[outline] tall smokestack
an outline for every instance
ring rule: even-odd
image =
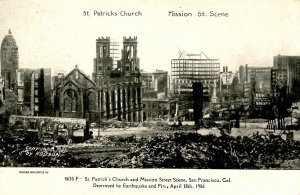
[[[197,82],[192,84],[193,92],[193,111],[195,126],[196,129],[199,129],[200,127],[200,119],[202,119],[203,115],[202,116],[203,104],[203,86],[201,82]]]

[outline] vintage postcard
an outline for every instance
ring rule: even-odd
[[[183,194],[300,194],[300,14],[300,1],[252,0],[242,2],[233,0],[144,1],[130,0],[113,1],[95,0],[43,0],[0,0],[0,194]]]

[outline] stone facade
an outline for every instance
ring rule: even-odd
[[[79,118],[95,118],[96,112],[96,84],[87,76],[76,66],[69,74],[63,77],[57,78],[56,85],[54,88],[54,103],[55,115],[60,117]]]
[[[123,120],[133,122],[141,122],[143,119],[141,96],[141,77],[139,65],[139,59],[137,56],[137,37],[123,37],[123,42],[122,57],[117,63],[117,68],[113,70],[113,59],[110,55],[110,37],[105,38],[101,37],[96,40],[96,57],[94,60],[94,66],[93,79],[97,86],[97,98],[99,117],[101,119],[117,118],[119,120]]]
[[[18,47],[14,38],[12,35],[10,29],[8,33],[6,36],[5,36],[1,44],[1,74],[4,80],[4,83],[5,89],[15,89],[16,85],[16,70],[17,70],[19,66],[18,57]]]

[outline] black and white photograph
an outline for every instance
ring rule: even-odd
[[[209,194],[209,190],[221,189],[210,193],[236,193],[229,188],[238,188],[241,182],[245,188],[235,192],[246,194],[300,194],[300,1],[295,0],[281,1],[272,0],[260,1],[202,1],[189,0],[147,1],[126,0],[118,1],[90,0],[80,1],[58,0],[0,0],[0,169],[2,173],[0,184],[4,194],[22,194],[22,189],[9,191],[15,178],[19,181],[27,180],[28,185],[21,184],[28,194],[31,187],[41,183],[41,190],[35,188],[33,194],[41,193],[47,179],[62,187],[61,193],[68,189],[70,194],[149,194],[183,194]],[[257,184],[261,190],[246,191],[246,182]],[[274,189],[267,188],[269,181],[274,181]],[[292,181],[285,187],[283,181]]]

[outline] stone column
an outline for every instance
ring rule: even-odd
[[[115,90],[113,89],[111,89],[110,94],[111,92],[110,96],[111,94],[111,115],[114,119],[115,115],[115,112],[116,114],[115,109]]]
[[[122,102],[121,95],[121,91],[120,86],[117,86],[117,114],[118,120],[121,120],[121,108],[122,110],[121,105],[121,100]]]
[[[140,115],[139,120],[141,122],[143,122],[143,110],[140,110],[139,113],[139,117]]]
[[[106,99],[106,90],[103,90],[103,96],[102,109],[104,117],[107,117],[107,114],[106,107],[107,109],[106,104],[107,106]]]
[[[143,107],[141,99],[141,91],[140,84],[137,89],[137,100],[138,104],[137,102],[138,106],[139,114],[139,120],[138,118],[139,122],[143,122]]]
[[[141,122],[140,117],[140,112],[141,108],[139,107],[141,107],[139,97],[139,86],[136,86],[136,103],[137,107],[136,105],[137,113],[137,122]]]
[[[120,97],[120,101],[119,99],[120,105],[120,113],[123,113],[123,89],[121,85],[119,89]]]
[[[132,122],[132,93],[131,86],[130,84],[127,88],[127,95],[126,93],[127,99],[127,103],[128,117],[128,121],[131,122]]]
[[[99,101],[98,103],[99,97],[99,90],[97,89],[95,89],[95,110],[94,114],[95,120],[97,117],[98,112],[99,114]],[[90,116],[92,119],[93,117],[91,111],[89,109],[90,114],[91,112]],[[90,102],[89,103],[90,105]]]
[[[137,103],[136,92],[135,83],[132,87],[132,100],[133,104],[132,106],[133,110],[132,114],[133,112],[133,122],[137,122],[137,112],[136,114],[137,108]]]
[[[122,90],[122,97],[123,113],[123,119],[127,121],[128,121],[128,109],[127,105],[128,107],[127,101],[128,97],[127,96],[127,85],[125,85]]]
[[[81,112],[80,116],[81,114],[81,118],[85,118],[84,113],[84,92],[82,88],[80,88],[79,91],[80,97],[81,107],[80,114]]]
[[[100,121],[102,117],[102,115],[101,117],[102,111],[102,101],[101,100],[102,96],[101,92],[102,92],[99,88],[98,93],[98,100],[97,98],[98,106],[98,110],[99,116],[98,117]]]
[[[108,105],[109,106],[108,113],[108,118],[110,118],[112,114],[112,94],[110,89],[108,89],[108,102],[109,100]]]
[[[110,113],[111,117],[114,117],[114,105],[115,103],[114,100],[115,102],[114,97],[114,89],[111,89],[110,92],[111,103],[110,104],[110,111],[111,109]]]
[[[116,116],[118,116],[118,100],[119,102],[118,95],[118,87],[115,87],[114,93],[115,95],[115,99],[114,97],[115,103],[115,111],[114,111]]]

